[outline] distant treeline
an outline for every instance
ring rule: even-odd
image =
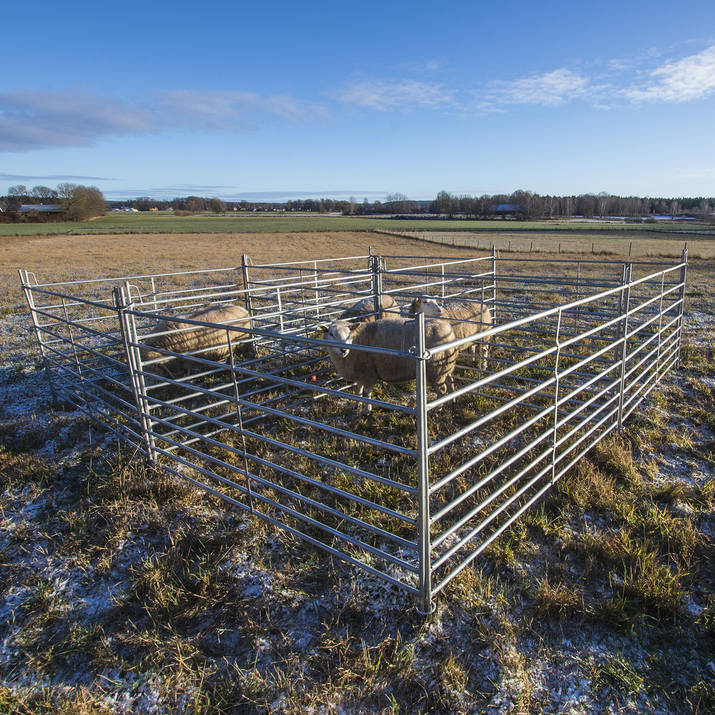
[[[629,218],[645,218],[656,215],[685,216],[708,220],[715,210],[715,197],[658,198],[622,197],[605,193],[568,196],[543,196],[526,191],[518,191],[508,195],[459,196],[443,191],[432,201],[414,201],[401,194],[387,195],[384,201],[363,199],[335,200],[328,198],[298,199],[281,202],[224,201],[219,199],[194,196],[164,201],[143,197],[123,202],[109,202],[111,208],[127,207],[140,211],[159,210],[173,210],[177,212],[222,214],[229,212],[286,211],[320,213],[341,213],[345,215],[378,215],[385,214],[439,216],[460,216],[485,219],[499,217],[520,219],[567,218],[578,215],[587,218],[614,216]]]
[[[442,190],[432,201],[415,201],[400,193],[388,194],[384,201],[363,199],[336,200],[328,198],[298,199],[281,202],[224,201],[220,199],[195,196],[163,200],[141,197],[124,201],[107,201],[107,210],[132,209],[139,211],[173,211],[178,214],[245,212],[282,211],[320,213],[341,213],[345,215],[392,215],[434,217],[444,216],[489,219],[497,218],[525,220],[544,219],[562,219],[576,216],[588,218],[622,217],[628,219],[642,219],[655,216],[686,217],[709,221],[715,220],[715,197],[645,198],[631,196],[623,197],[606,193],[561,196],[541,195],[522,190],[509,194],[483,195],[479,197],[452,194]],[[66,207],[74,192],[81,196],[90,191],[93,195],[93,211],[97,209],[97,198],[102,196],[97,188],[63,184],[55,190],[40,185],[29,190],[24,186],[11,187],[7,196],[0,197],[0,210],[19,213],[21,205],[53,204],[61,200]]]

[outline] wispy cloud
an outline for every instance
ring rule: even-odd
[[[127,187],[120,190],[103,190],[105,197],[111,200],[125,200],[131,197],[146,196],[159,200],[190,196],[219,197],[227,201],[252,201],[281,202],[290,200],[331,198],[335,200],[349,199],[352,195],[360,203],[364,198],[383,200],[387,191],[365,190],[323,190],[307,191],[303,190],[249,191],[239,191],[233,186],[226,186],[195,184],[176,184],[174,185],[146,187]]]
[[[87,146],[99,137],[124,135],[151,131],[156,124],[152,110],[135,103],[79,92],[51,92],[25,91],[0,94],[0,151],[22,151],[48,147]]]
[[[218,130],[232,130],[250,128],[278,119],[299,123],[327,117],[327,110],[320,104],[301,101],[288,96],[280,95],[262,96],[254,93],[229,91],[199,92],[184,90],[162,91],[157,95],[158,105],[162,113],[174,116],[177,123],[193,128],[200,126]]]
[[[337,93],[336,98],[340,103],[383,111],[392,110],[401,110],[405,111],[418,107],[436,108],[454,103],[455,91],[445,88],[442,84],[421,82],[413,80],[394,81],[372,80],[365,80],[353,83]]]
[[[715,93],[715,45],[701,52],[678,61],[667,62],[650,73],[651,81],[643,87],[636,87],[628,89],[623,92],[624,96],[636,102],[646,101],[681,102],[703,99]]]
[[[576,98],[583,97],[589,89],[589,79],[580,74],[567,69],[562,68],[544,74],[514,81],[509,83],[500,83],[494,86],[494,91],[487,94],[487,100],[499,104],[532,104],[548,106],[558,106]]]
[[[166,91],[138,97],[116,98],[97,93],[67,90],[51,92],[29,91],[0,94],[0,151],[19,152],[42,148],[89,146],[103,138],[181,130],[204,131],[243,131],[252,130],[276,121],[302,122],[325,118],[327,111],[322,105],[279,95],[265,96],[243,92],[198,92],[186,90]]]
[[[587,73],[564,67],[511,81],[494,81],[481,88],[469,87],[452,88],[449,84],[411,80],[389,80],[373,79],[353,82],[336,94],[335,98],[342,104],[381,111],[405,111],[416,108],[438,109],[451,111],[463,116],[509,111],[516,106],[525,105],[557,108],[575,101],[587,102],[593,108],[608,109],[626,100],[637,102],[647,101],[682,102],[705,98],[715,93],[715,46],[679,61],[669,61],[647,72],[648,82],[642,87],[628,87],[626,76],[632,77],[637,67],[647,63],[653,65],[657,55],[654,49],[623,60],[615,59],[605,62],[606,71],[599,74]]]
[[[98,92],[73,89],[61,91],[20,91],[0,93],[0,152],[19,152],[50,148],[90,146],[105,138],[168,132],[246,132],[283,122],[299,124],[325,121],[331,115],[327,103],[299,99],[286,95],[231,91],[166,90],[138,95],[112,96]],[[560,107],[574,101],[583,101],[595,108],[609,108],[620,102],[684,102],[702,100],[715,94],[715,45],[680,60],[667,61],[639,75],[644,79],[639,86],[630,81],[636,66],[648,62],[653,67],[655,54],[651,51],[624,62],[612,60],[606,64],[607,71],[600,77],[565,67],[507,82],[495,82],[481,86],[455,86],[448,82],[373,78],[353,80],[331,94],[339,105],[380,112],[422,110],[437,110],[463,116],[511,111],[520,106]],[[441,61],[431,61],[412,69],[420,74],[436,73],[443,69]]]
[[[90,181],[100,181],[104,182],[111,181],[116,181],[116,178],[91,176],[65,175],[28,175],[18,174],[0,173],[0,181],[7,182],[35,182],[39,181],[46,182],[72,182],[81,181],[85,182]]]

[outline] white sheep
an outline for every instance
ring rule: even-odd
[[[372,322],[378,319],[377,310],[374,297],[367,297],[347,309],[340,315],[339,320],[365,322]],[[378,303],[381,307],[383,312],[383,318],[389,318],[398,311],[397,303],[391,295],[381,295]]]
[[[217,324],[251,328],[249,312],[243,307],[227,304],[211,305],[177,316],[175,320],[160,321],[155,330],[156,334],[146,340],[142,349],[142,361],[161,360],[146,367],[148,371],[163,374],[174,379],[186,375],[196,363],[188,354],[197,352],[197,357],[217,362],[228,360],[230,353],[226,330]],[[229,331],[232,348],[242,341],[245,347],[247,334],[240,331]],[[215,323],[217,327],[199,326],[185,322],[181,319],[190,319],[210,323]],[[174,353],[180,353],[180,357],[166,355],[158,350],[164,350]],[[249,350],[253,349],[249,342]]]
[[[357,345],[405,351],[416,344],[416,321],[398,317],[370,322],[354,323],[338,320],[323,328],[323,339],[341,343],[346,347],[326,346],[331,359],[341,377],[358,385],[358,394],[370,398],[375,384],[379,379],[387,383],[403,383],[415,379],[416,371],[415,360],[411,358],[359,350],[351,350],[348,346]],[[457,361],[457,349],[448,349],[430,357],[427,362],[426,378],[428,384],[440,395],[453,390],[452,373]],[[425,324],[425,342],[428,349],[456,340],[449,322],[440,320],[427,320]],[[371,410],[371,403],[366,403],[363,413],[368,414]]]
[[[412,301],[409,312],[414,313],[423,312],[426,316],[444,319],[449,321],[458,340],[459,339],[478,334],[492,327],[493,321],[491,313],[486,304],[474,301],[457,301],[449,302],[441,306],[433,299],[425,299],[418,297]],[[479,341],[480,357],[479,366],[482,371],[486,370],[489,348],[488,339]],[[472,362],[476,352],[475,343],[471,342],[468,347],[468,351],[472,356]]]

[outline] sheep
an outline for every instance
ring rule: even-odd
[[[345,310],[338,319],[353,322],[374,322],[378,317],[374,297],[367,297]],[[397,305],[393,297],[389,295],[381,295],[379,303],[383,312],[383,318],[388,318],[397,312]]]
[[[346,321],[338,320],[323,328],[323,339],[341,343],[347,347],[326,346],[331,360],[341,377],[358,385],[358,394],[370,398],[375,384],[378,379],[388,383],[402,383],[415,379],[415,361],[411,358],[357,350],[350,350],[349,345],[359,345],[405,351],[416,344],[416,320],[397,318],[350,324]],[[457,349],[448,349],[429,358],[426,375],[427,383],[441,395],[453,390],[452,373],[457,361]],[[449,322],[440,320],[425,321],[425,340],[427,349],[456,340]],[[372,405],[367,402],[362,414],[370,414]]]
[[[239,306],[228,304],[211,305],[177,316],[175,320],[163,321],[156,326],[156,335],[149,337],[142,348],[142,361],[162,360],[147,367],[148,371],[165,375],[174,379],[187,375],[195,362],[186,354],[198,352],[198,356],[206,360],[225,361],[230,355],[226,329],[220,327],[196,326],[181,319],[188,319],[217,324],[238,326],[242,328],[250,328],[250,318],[247,310]],[[233,348],[241,340],[248,336],[242,332],[229,331]],[[161,350],[185,354],[181,357],[167,356]]]
[[[433,299],[423,299],[419,297],[413,300],[409,310],[410,313],[423,312],[427,316],[448,320],[451,324],[457,339],[463,338],[480,333],[490,328],[493,323],[492,315],[486,304],[480,302],[464,301],[453,301],[441,306]],[[480,356],[479,367],[482,372],[486,370],[489,348],[487,340],[480,341]],[[471,342],[468,348],[474,363],[475,343]]]

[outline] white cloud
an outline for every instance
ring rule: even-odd
[[[257,94],[242,92],[197,92],[186,90],[168,91],[128,98],[113,98],[97,93],[67,90],[51,92],[29,91],[0,94],[0,152],[21,152],[40,148],[88,146],[103,138],[177,130],[210,131],[243,131],[260,127],[278,120],[301,122],[323,118],[327,112],[321,105],[279,95],[263,97]]]
[[[203,92],[184,90],[162,91],[158,96],[160,107],[176,117],[176,121],[190,126],[196,124],[206,127],[208,121],[210,128],[230,130],[234,128],[262,123],[272,118],[279,118],[293,122],[301,122],[323,117],[327,115],[325,108],[317,104],[305,102],[283,95],[262,96],[254,93],[221,91]]]
[[[151,131],[156,123],[149,108],[138,104],[81,92],[50,92],[26,91],[0,94],[0,151],[22,151],[44,147],[86,146],[99,136],[117,136]]]
[[[589,89],[589,82],[588,78],[564,68],[562,68],[545,74],[508,83],[501,83],[496,86],[496,91],[487,95],[487,100],[497,104],[538,104],[546,106],[557,106],[562,105],[574,98],[583,96]]]
[[[654,80],[646,87],[629,89],[622,92],[625,96],[635,101],[649,101],[680,102],[697,100],[705,98],[715,93],[715,45],[701,52],[678,61],[668,62],[649,73]]]
[[[407,110],[419,106],[434,108],[453,103],[455,91],[445,89],[441,84],[427,83],[411,80],[392,82],[377,80],[367,80],[354,83],[340,92],[336,97],[339,102],[382,111],[397,109]]]

